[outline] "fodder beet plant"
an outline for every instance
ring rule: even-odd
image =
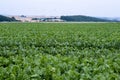
[[[0,23],[0,80],[120,80],[120,23]]]

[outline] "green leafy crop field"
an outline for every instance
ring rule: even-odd
[[[120,80],[120,23],[0,23],[0,80]]]

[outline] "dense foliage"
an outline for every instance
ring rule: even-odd
[[[67,21],[73,21],[84,22],[88,21],[86,22],[111,22],[111,20],[102,19],[94,17],[87,16],[79,15],[77,16],[61,16],[61,19]]]
[[[14,17],[10,18],[2,15],[0,15],[0,22],[7,21],[11,22],[12,21],[17,21]]]
[[[0,80],[120,80],[120,23],[1,23],[0,26]]]

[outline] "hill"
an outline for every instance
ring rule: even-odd
[[[112,22],[112,20],[103,19],[94,17],[87,16],[81,15],[76,15],[72,16],[61,16],[61,19],[67,21],[72,21],[75,22],[73,21],[82,22]]]
[[[110,20],[118,22],[120,22],[120,17],[98,17],[102,19]]]
[[[0,22],[9,21],[9,22],[13,21],[17,21],[14,17],[10,18],[2,15],[0,15]]]

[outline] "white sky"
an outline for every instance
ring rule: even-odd
[[[120,0],[1,0],[0,3],[0,14],[15,15],[37,15],[52,16],[69,15],[83,15],[104,17],[120,17]]]

